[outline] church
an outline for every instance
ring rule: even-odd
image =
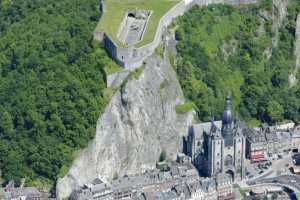
[[[235,118],[231,110],[231,97],[226,97],[224,109],[223,113],[221,117],[221,121],[214,121],[193,125],[190,129],[187,137],[185,141],[185,150],[187,155],[191,157],[192,161],[199,171],[200,175],[211,177],[216,176],[220,174],[229,175],[234,182],[242,180],[245,178],[246,140],[244,132],[246,128],[242,123]]]

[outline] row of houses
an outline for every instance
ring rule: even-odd
[[[297,126],[293,123],[289,123],[281,126],[268,126],[267,124],[263,124],[261,127],[253,129],[249,128],[245,130],[246,140],[246,152],[247,158],[253,162],[257,162],[267,160],[273,158],[277,158],[288,152],[293,151],[297,152],[300,145],[300,126]]]
[[[0,188],[0,199],[3,200],[48,200],[52,199],[48,197],[49,195],[47,191],[42,191],[35,187],[23,187],[24,183],[23,185],[22,183],[20,187],[15,187],[14,181],[10,181],[4,188]]]
[[[101,200],[118,200],[125,199],[148,200],[173,200],[186,199],[209,200],[214,200],[218,199],[222,200],[234,198],[233,186],[231,178],[225,174],[218,174],[217,176],[209,178],[204,178],[199,176],[196,168],[192,164],[190,158],[182,154],[178,155],[177,161],[167,163],[167,170],[162,171],[158,169],[146,171],[145,173],[136,175],[126,176],[117,179],[110,182],[105,182],[98,178],[93,181],[92,183],[84,185],[81,189],[74,191],[71,195],[70,199],[75,200],[86,200],[90,199]]]

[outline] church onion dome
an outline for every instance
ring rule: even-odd
[[[222,123],[223,125],[228,124],[232,124],[233,118],[231,110],[231,99],[228,95],[226,98],[224,109],[222,116]]]

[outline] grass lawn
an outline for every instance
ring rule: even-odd
[[[125,46],[118,40],[117,36],[118,30],[121,23],[124,15],[127,10],[138,9],[150,10],[153,12],[147,25],[145,33],[142,40],[134,46],[138,47],[142,46],[151,42],[154,38],[157,26],[161,17],[171,8],[181,0],[104,0],[104,12],[102,17],[96,28],[96,31],[102,31],[107,33],[120,47]]]

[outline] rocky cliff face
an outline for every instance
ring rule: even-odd
[[[279,30],[283,24],[283,23],[286,18],[288,11],[287,12],[287,7],[289,3],[289,0],[273,0],[273,5],[272,20],[273,22],[272,31],[274,34],[272,41],[273,47],[274,48],[276,48],[278,46],[279,36]]]
[[[279,39],[280,33],[280,29],[283,25],[288,13],[287,9],[289,2],[289,0],[273,0],[272,8],[272,12],[270,13],[267,11],[261,11],[260,14],[261,27],[258,31],[260,34],[265,31],[264,28],[265,24],[267,20],[271,20],[272,22],[272,31],[273,35],[272,40],[272,46],[269,47],[265,50],[264,55],[266,55],[267,59],[270,59],[272,55],[273,49],[277,48],[278,46]]]
[[[176,75],[169,63],[157,56],[151,56],[145,65],[143,73],[136,79],[129,80],[125,86],[113,96],[106,110],[97,123],[97,130],[95,138],[81,153],[74,162],[70,170],[66,176],[58,181],[57,186],[57,197],[60,199],[67,197],[73,189],[77,188],[99,176],[104,177],[111,178],[116,175],[123,175],[127,173],[135,173],[143,171],[143,169],[154,167],[163,148],[171,158],[182,150],[182,136],[187,133],[188,126],[191,125],[193,118],[193,112],[181,115],[176,114],[175,107],[176,105],[184,102],[183,93],[177,80]]]
[[[296,59],[296,63],[294,71],[290,74],[289,79],[289,83],[290,87],[294,87],[297,83],[298,81],[296,77],[297,74],[300,68],[300,14],[298,14],[296,22],[296,29],[295,38],[296,36],[295,44],[295,48],[294,52]]]

